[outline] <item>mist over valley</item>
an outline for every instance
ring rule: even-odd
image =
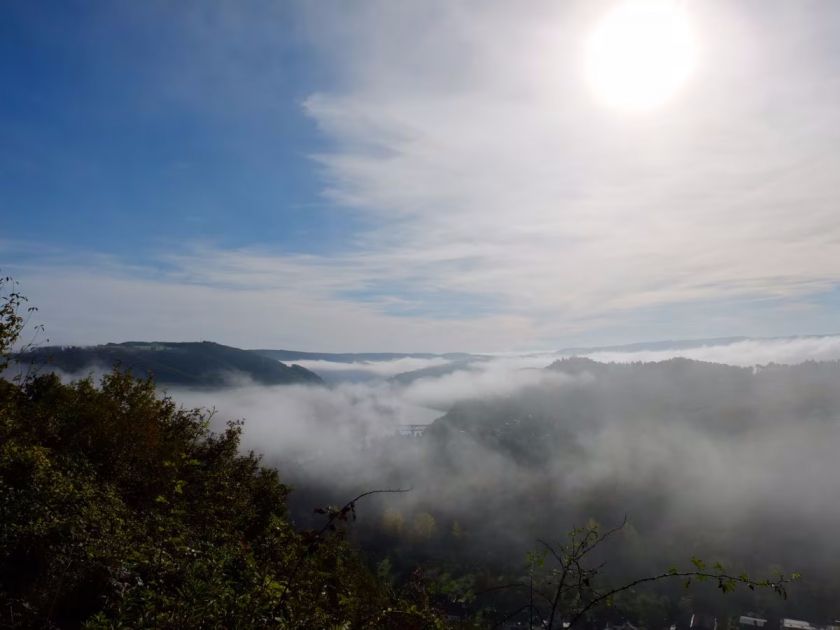
[[[778,567],[803,573],[796,611],[830,616],[836,584],[834,565],[840,549],[834,533],[839,525],[836,452],[840,452],[840,338],[736,339],[728,343],[656,344],[656,348],[594,349],[570,358],[554,353],[445,359],[438,357],[396,357],[347,363],[322,358],[300,363],[323,376],[328,387],[246,385],[222,391],[168,390],[180,404],[214,407],[217,419],[245,418],[244,446],[258,452],[296,488],[292,505],[301,524],[313,522],[312,508],[377,488],[411,488],[406,494],[375,496],[359,508],[358,541],[383,556],[403,546],[426,561],[480,562],[507,569],[519,567],[536,540],[556,537],[577,523],[594,519],[608,526],[628,515],[633,533],[613,551],[612,569],[628,576],[683,561],[691,555],[710,555],[753,572]],[[415,531],[418,521],[429,527],[422,536]],[[453,527],[462,533],[453,541]]]

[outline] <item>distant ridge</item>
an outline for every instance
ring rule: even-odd
[[[589,354],[597,352],[629,352],[675,350],[681,350],[712,346],[730,345],[735,343],[757,339],[744,336],[728,337],[688,340],[668,340],[648,342],[639,342],[620,345],[564,348],[557,351],[558,354],[570,355],[579,354]]]
[[[141,377],[151,374],[158,384],[199,387],[225,387],[241,376],[263,385],[302,384],[323,384],[322,378],[300,366],[285,364],[249,351],[212,342],[142,342],[132,341],[92,346],[52,346],[38,348],[15,356],[18,363],[39,365],[48,370],[52,368],[76,375],[83,375],[97,369],[110,369],[118,365]]]
[[[430,353],[336,353],[310,352],[276,349],[255,349],[248,352],[280,361],[300,361],[304,360],[313,361],[327,361],[341,363],[373,362],[395,360],[406,358],[430,359],[439,358],[451,360],[466,360],[480,357],[467,353],[444,353],[440,354]]]
[[[754,337],[740,336],[683,340],[667,340],[604,346],[570,347],[559,349],[555,354],[568,355],[590,354],[600,352],[629,352],[652,351],[682,350],[713,346],[724,346],[742,342],[754,341],[758,342],[777,341],[789,341],[801,339],[819,339],[840,337],[840,333],[826,334],[800,335],[766,337]]]
[[[392,382],[404,385],[408,385],[417,380],[425,378],[438,378],[459,371],[470,369],[473,364],[487,360],[482,357],[472,357],[467,359],[455,360],[450,363],[443,365],[432,366],[400,373],[388,379]]]

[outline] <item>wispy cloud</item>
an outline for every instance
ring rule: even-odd
[[[20,280],[31,302],[39,307],[38,320],[47,323],[47,334],[53,342],[82,344],[131,339],[184,340],[212,340],[241,347],[268,347],[333,351],[393,350],[398,351],[448,351],[454,348],[477,351],[485,347],[489,338],[496,339],[500,347],[516,347],[535,336],[527,319],[503,314],[464,318],[393,317],[383,313],[380,304],[337,299],[323,284],[331,284],[318,269],[298,269],[293,276],[283,279],[283,264],[278,264],[278,280],[268,287],[249,282],[245,285],[190,276],[187,268],[164,272],[150,268],[125,267],[106,258],[97,258],[99,264],[83,263],[14,265],[9,268]]]
[[[402,271],[404,281],[501,297],[504,309],[562,325],[601,316],[617,316],[649,306],[737,298],[789,298],[826,291],[836,284],[840,220],[831,207],[838,195],[834,144],[840,129],[829,106],[838,90],[829,62],[811,63],[825,35],[818,22],[806,22],[806,13],[764,4],[761,15],[743,14],[721,2],[691,7],[703,44],[704,63],[690,88],[666,109],[641,117],[601,111],[592,102],[580,77],[582,43],[601,7],[542,3],[525,12],[490,3],[480,7],[439,3],[397,8],[375,3],[369,11],[330,14],[329,27],[338,31],[332,59],[354,81],[343,87],[311,96],[304,106],[335,145],[317,157],[329,180],[329,195],[339,203],[376,216],[382,226],[365,241],[381,260]],[[817,40],[809,45],[798,34],[785,36],[786,20],[793,19]],[[774,78],[797,67],[782,85]],[[740,89],[748,76],[751,90]]]
[[[326,252],[289,254],[268,241],[237,249],[182,243],[134,268],[118,261],[42,259],[36,267],[21,268],[57,337],[71,341],[97,341],[134,336],[178,338],[209,337],[245,345],[278,345],[319,349],[491,350],[561,346],[582,336],[612,341],[650,338],[637,328],[681,311],[664,334],[682,336],[763,333],[817,332],[836,306],[820,302],[840,281],[840,216],[837,212],[840,124],[833,107],[840,95],[828,15],[839,10],[828,2],[817,13],[775,2],[762,3],[761,11],[720,1],[689,5],[701,46],[699,72],[676,100],[655,113],[628,115],[598,108],[587,91],[581,56],[585,37],[607,4],[538,2],[525,11],[506,3],[392,3],[372,1],[350,8],[340,3],[301,5],[261,22],[260,42],[269,42],[270,22],[293,16],[328,82],[300,103],[325,140],[310,158],[323,179],[323,201],[362,220],[340,245]],[[249,71],[250,55],[287,54],[286,48],[252,50],[242,60],[225,52],[248,33],[252,14],[231,9],[222,15],[187,12],[176,26],[203,43],[178,57],[178,70],[216,68],[224,80],[219,86],[269,108],[271,82],[280,81],[281,69],[273,66],[261,85]],[[740,314],[735,331],[707,314],[719,304],[735,304]],[[208,100],[214,82],[205,81],[185,93]]]

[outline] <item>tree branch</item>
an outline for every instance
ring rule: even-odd
[[[283,591],[278,599],[277,605],[279,609],[283,605],[295,579],[306,558],[316,549],[324,534],[332,528],[335,521],[341,517],[346,517],[346,514],[354,510],[356,502],[362,499],[375,494],[398,493],[403,493],[411,491],[411,488],[403,489],[380,489],[363,492],[344,504],[340,509],[331,511],[327,520],[323,527],[315,533],[313,539],[308,546],[306,552],[300,555],[288,577]]]
[[[724,581],[744,584],[750,588],[761,587],[771,587],[781,595],[786,596],[784,585],[794,581],[781,575],[776,583],[766,580],[753,580],[744,576],[733,576],[723,573],[716,574],[699,571],[678,572],[672,571],[637,579],[624,585],[605,592],[597,596],[588,603],[569,620],[570,627],[574,626],[586,613],[596,606],[617,594],[631,589],[640,584],[671,578],[709,578],[718,580],[721,585]]]

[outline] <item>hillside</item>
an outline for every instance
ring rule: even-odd
[[[108,370],[117,365],[140,377],[152,374],[158,384],[201,387],[223,387],[236,381],[238,377],[244,377],[263,385],[302,384],[321,384],[322,380],[316,374],[297,365],[290,366],[252,352],[207,341],[199,342],[126,342],[83,347],[41,347],[16,356],[16,361],[20,363],[43,366],[47,369],[56,369],[76,376],[100,369]]]
[[[151,383],[118,372],[106,375],[98,387],[85,380],[63,385],[55,375],[36,376],[19,385],[0,378],[0,523],[0,628],[297,628],[342,627],[366,628],[415,628],[440,627],[436,614],[421,599],[395,595],[386,583],[376,576],[346,538],[346,512],[356,505],[326,513],[313,530],[296,530],[287,514],[288,487],[252,453],[240,454],[241,426],[233,423],[222,434],[208,431],[209,416],[181,408],[169,398],[161,398]]]
[[[458,371],[470,369],[470,366],[476,362],[487,360],[481,357],[471,357],[466,359],[456,360],[444,365],[437,365],[399,373],[389,379],[392,382],[402,385],[408,385],[420,379],[438,378]]]

